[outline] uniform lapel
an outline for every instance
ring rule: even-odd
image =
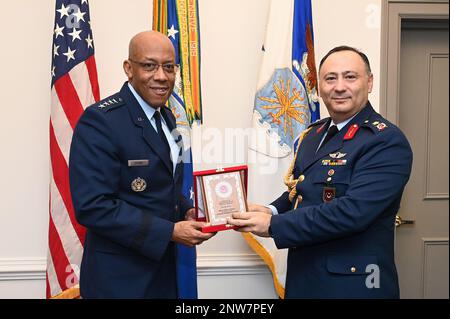
[[[322,147],[319,149],[315,155],[315,160],[321,159],[321,158],[327,154],[333,153],[335,151],[341,148],[343,143],[343,138],[346,132],[346,129],[347,125],[343,128]]]
[[[143,137],[146,142],[150,145],[166,166],[171,174],[173,170],[173,166],[172,161],[166,147],[161,140],[161,139],[148,120],[149,119],[145,119],[145,125],[142,126],[143,130]]]
[[[177,130],[175,118],[174,117],[171,113],[170,109],[166,108],[168,107],[165,107],[161,108],[161,113],[168,127],[170,132],[178,146],[182,147],[182,137],[178,130]]]
[[[146,142],[153,150],[162,161],[168,170],[172,173],[172,162],[169,155],[167,152],[165,147],[159,136],[147,118],[145,114],[140,106],[132,94],[128,87],[128,83],[125,83],[121,90],[121,95],[125,100],[132,119],[136,126],[140,127],[142,130],[142,134],[143,138]]]
[[[342,148],[344,143],[344,138],[350,127],[354,124],[361,126],[365,119],[367,119],[374,111],[369,101],[366,106],[344,127],[326,144],[316,152],[318,146],[329,125],[330,120],[328,120],[325,127],[318,133],[314,130],[315,135],[310,134],[305,138],[300,147],[300,151],[297,166],[298,164],[302,172],[303,172],[316,162],[326,155],[334,152]]]
[[[170,109],[166,107],[162,107],[164,108],[161,108],[161,113],[169,128],[170,132],[179,148],[178,158],[178,162],[176,166],[175,167],[175,172],[174,176],[180,170],[183,163],[182,164],[182,159],[184,148],[182,137],[180,133],[177,129],[175,117],[173,115]]]
[[[323,136],[326,132],[330,122],[330,119],[319,127],[312,130],[312,132],[305,137],[301,144],[300,149],[300,153],[298,157],[298,162],[300,165],[300,171],[302,172],[306,170],[306,168],[316,161],[317,154],[316,153],[317,148]]]
[[[176,123],[173,117],[168,114],[169,113],[171,112],[169,108],[165,107],[161,107],[160,112],[161,110],[161,114],[165,121],[171,132],[176,128]]]

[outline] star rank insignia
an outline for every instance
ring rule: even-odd
[[[111,98],[107,100],[102,101],[98,106],[98,108],[103,109],[106,107],[111,106],[117,105],[123,101],[122,98],[118,97],[116,98]]]
[[[386,127],[387,129],[387,125],[386,124],[381,122],[381,123],[377,121],[376,121],[372,123],[379,131],[383,131]]]

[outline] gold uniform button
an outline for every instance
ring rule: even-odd
[[[298,195],[298,202],[301,203],[303,199],[302,195]]]
[[[300,175],[299,178],[299,182],[303,182],[305,180],[305,176],[304,175]]]
[[[356,271],[356,267],[351,267],[350,271],[353,273],[357,272]]]

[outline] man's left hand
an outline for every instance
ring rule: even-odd
[[[227,220],[228,224],[238,226],[237,231],[242,232],[250,232],[258,236],[263,237],[269,237],[268,229],[271,221],[272,215],[267,214],[259,212],[245,212],[243,213],[233,213],[231,218]]]

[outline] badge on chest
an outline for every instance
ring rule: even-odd
[[[325,203],[330,202],[335,198],[336,192],[336,188],[334,187],[325,186],[323,189],[323,200]]]
[[[332,180],[335,173],[336,172],[332,169],[331,168],[328,172],[328,176],[326,180],[326,186],[324,186],[322,194],[323,202],[327,203],[332,201],[336,196],[336,189],[333,184]]]
[[[142,192],[147,188],[147,184],[145,180],[142,178],[138,177],[132,181],[131,185],[131,189],[135,192]]]
[[[347,164],[347,160],[342,158],[344,157],[348,154],[345,153],[338,152],[334,153],[329,154],[330,159],[326,159],[322,160],[322,166],[343,166]]]

